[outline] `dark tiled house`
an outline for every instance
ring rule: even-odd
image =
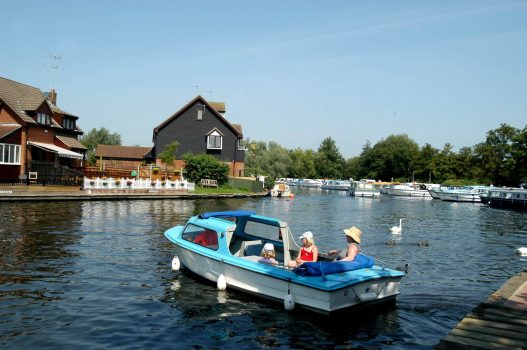
[[[178,141],[179,145],[176,156],[176,168],[183,167],[182,157],[185,153],[200,154],[204,153],[212,155],[229,166],[231,176],[243,176],[245,151],[242,143],[243,137],[241,126],[228,122],[224,115],[226,111],[224,102],[207,102],[202,96],[197,96],[178,111],[153,129],[153,138],[154,146],[150,155],[154,160],[172,141]],[[158,158],[155,163],[162,165]]]
[[[82,175],[78,170],[82,170],[87,149],[79,142],[78,137],[84,133],[77,125],[78,117],[57,107],[57,94],[54,89],[49,93],[44,93],[37,88],[8,79],[0,77],[0,180],[11,180],[25,178],[31,173],[35,176],[46,177],[69,176]]]

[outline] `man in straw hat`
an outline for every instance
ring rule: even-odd
[[[354,226],[343,230],[346,236],[348,246],[346,251],[342,251],[332,250],[327,253],[331,255],[335,254],[339,254],[336,259],[342,261],[353,261],[357,254],[361,252],[360,244],[361,242],[361,236],[362,232]]]

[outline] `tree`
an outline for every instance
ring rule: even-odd
[[[185,162],[184,177],[192,182],[197,183],[202,179],[216,179],[219,185],[225,184],[227,182],[228,178],[229,167],[225,164],[217,160],[213,155],[203,154],[194,155],[190,153],[187,153],[182,157]]]
[[[515,182],[518,184],[523,183],[527,183],[527,124],[523,129],[517,133],[513,140],[511,153],[515,161],[513,176],[510,182]]]
[[[96,163],[95,150],[99,144],[108,145],[114,145],[121,146],[121,136],[117,133],[112,133],[106,128],[103,127],[98,130],[94,128],[86,134],[81,137],[79,141],[88,149],[88,163],[93,165]]]
[[[167,180],[168,176],[168,164],[173,165],[173,163],[175,159],[175,155],[180,144],[178,141],[174,141],[168,145],[167,146],[164,151],[160,152],[158,156],[161,161],[161,162],[165,164],[165,177]]]
[[[414,169],[414,173],[416,178],[422,181],[427,181],[431,182],[432,176],[436,180],[439,174],[436,167],[435,159],[439,151],[435,148],[430,145],[431,144],[426,143],[420,150],[418,155],[412,163],[411,168]]]
[[[325,178],[337,179],[342,177],[342,172],[344,164],[344,159],[341,154],[335,142],[331,137],[327,137],[327,138],[323,140],[318,149],[317,154],[317,158],[315,166],[317,171],[318,177]]]
[[[499,186],[508,185],[518,185],[511,182],[515,166],[515,162],[512,150],[513,142],[517,137],[519,130],[504,123],[498,128],[487,132],[486,141],[475,146],[475,154],[480,172],[480,178],[488,178],[494,184]]]
[[[399,179],[403,181],[407,180],[413,175],[411,165],[419,155],[419,147],[416,142],[409,138],[405,133],[401,135],[391,135],[375,144],[371,149],[367,143],[363,148],[361,156],[365,158],[360,162],[361,176],[388,181],[394,179]]]

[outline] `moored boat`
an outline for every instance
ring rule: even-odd
[[[420,198],[432,198],[429,189],[437,189],[441,186],[438,184],[432,184],[410,183],[404,184],[398,184],[390,187],[386,189],[386,193],[391,196],[415,197]]]
[[[350,196],[361,197],[379,197],[381,194],[381,188],[386,184],[382,183],[378,183],[374,180],[364,179],[359,180],[361,181],[352,181],[349,191]]]
[[[481,200],[483,204],[487,204],[491,207],[494,208],[515,209],[520,210],[527,211],[527,189],[519,188],[493,188],[488,190],[487,194],[480,195]]]
[[[288,184],[281,182],[277,182],[270,191],[270,196],[275,197],[290,197],[291,195],[291,191]]]
[[[191,217],[185,225],[173,227],[165,232],[166,238],[175,245],[175,256],[173,262],[173,269],[178,270],[181,264],[194,273],[217,284],[218,289],[231,288],[283,303],[288,311],[296,306],[326,314],[344,310],[352,307],[394,302],[398,294],[403,272],[374,265],[371,258],[364,256],[352,262],[332,262],[326,257],[320,255],[320,262],[310,263],[308,271],[315,268],[319,273],[300,273],[287,267],[297,251],[289,247],[294,241],[287,224],[279,219],[257,215],[253,212],[245,211],[206,213]],[[275,247],[277,264],[270,264],[259,262],[259,255],[265,245],[271,243]]]
[[[351,185],[351,181],[347,180],[325,180],[320,187],[321,189],[336,190],[340,190],[345,191],[349,190],[349,189]]]
[[[481,195],[486,195],[489,189],[491,189],[494,187],[486,186],[464,186],[464,187],[438,192],[439,199],[443,201],[464,202],[481,203]]]

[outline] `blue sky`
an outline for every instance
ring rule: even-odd
[[[0,76],[49,91],[54,81],[59,107],[80,117],[79,124],[84,131],[104,127],[121,135],[124,145],[151,146],[152,129],[196,96],[195,84],[204,99],[226,102],[228,121],[243,125],[244,137],[260,141],[274,141],[287,148],[317,149],[324,137],[332,137],[345,158],[358,155],[368,139],[372,144],[392,134],[407,134],[421,146],[428,143],[439,149],[448,141],[457,149],[484,141],[486,132],[506,123],[521,129],[527,125],[527,1],[284,1],[116,1],[0,1],[3,16],[0,37]],[[58,68],[52,75],[53,55],[59,55]]]

